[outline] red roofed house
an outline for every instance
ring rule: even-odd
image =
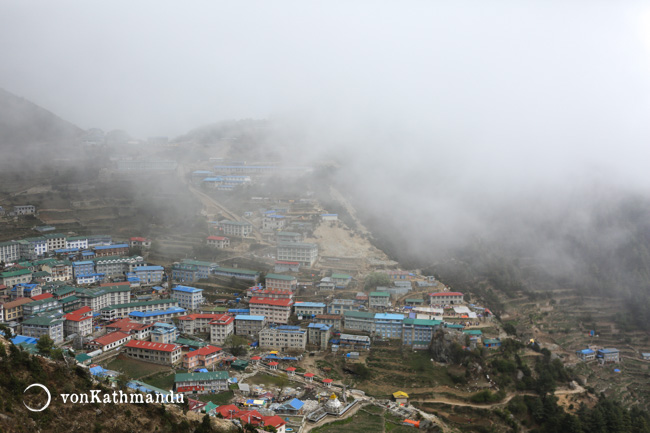
[[[214,344],[223,345],[225,341],[228,336],[234,333],[234,317],[224,314],[216,316],[220,316],[214,319],[210,322],[210,342]]]
[[[207,237],[207,245],[210,246],[218,248],[224,248],[230,246],[230,242],[229,238],[222,236],[211,236]]]
[[[207,405],[207,402],[203,402],[201,401],[188,398],[188,410],[192,412],[200,413],[201,409]]]
[[[459,292],[441,292],[437,293],[430,293],[431,305],[446,305],[459,304],[463,303],[463,294]]]
[[[291,299],[278,299],[262,298],[256,296],[249,301],[250,313],[252,315],[256,315],[265,316],[268,323],[269,322],[279,324],[287,324],[291,313],[291,309],[293,302]]]
[[[264,298],[275,299],[293,299],[294,294],[291,290],[277,289],[265,289],[254,291],[255,287],[253,287],[248,290],[247,296],[252,297]]]
[[[196,350],[192,351],[184,355],[183,360],[183,368],[189,369],[202,368],[207,368],[217,363],[224,356],[221,348],[209,345],[208,345]]]
[[[222,314],[202,314],[198,313],[178,317],[179,323],[178,327],[181,333],[189,334],[202,333],[210,333],[210,322],[221,318]]]
[[[126,354],[136,359],[158,364],[173,366],[180,362],[182,354],[180,345],[172,344],[167,344],[135,340],[130,340],[125,346]]]
[[[117,332],[112,332],[105,335],[97,338],[88,343],[87,345],[92,348],[97,349],[102,349],[103,351],[107,351],[116,348],[125,344],[131,340],[132,336],[119,331]]]
[[[275,427],[278,433],[285,433],[286,422],[280,416],[265,416],[255,410],[243,410],[234,405],[228,405],[220,406],[215,409],[215,412],[220,414],[225,419],[239,419],[243,425],[247,424],[251,424],[258,427],[262,427],[271,426]]]
[[[150,338],[151,332],[153,328],[153,324],[144,324],[130,320],[129,318],[124,318],[116,321],[106,326],[107,331],[110,332],[119,331],[131,335],[133,339],[142,340],[146,340]]]
[[[145,248],[149,248],[151,245],[151,240],[141,237],[131,237],[129,241],[129,245],[131,248],[136,247]]]
[[[64,328],[64,332],[66,336],[73,334],[84,336],[92,334],[93,327],[92,310],[90,307],[86,306],[71,312],[65,315]]]
[[[53,298],[53,295],[50,293],[45,293],[41,294],[34,296],[31,297],[32,300],[37,301],[45,299]]]

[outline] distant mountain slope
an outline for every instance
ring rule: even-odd
[[[0,146],[4,149],[17,148],[27,145],[54,143],[64,143],[76,140],[83,134],[83,130],[76,126],[62,119],[51,112],[31,102],[0,88]]]

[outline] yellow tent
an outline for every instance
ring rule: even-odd
[[[393,397],[396,399],[401,398],[409,398],[408,394],[405,394],[407,393],[400,391],[396,391],[398,392],[393,393]]]

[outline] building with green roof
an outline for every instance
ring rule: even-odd
[[[383,309],[387,308],[391,306],[390,299],[390,293],[381,291],[376,291],[369,294],[369,307],[377,309]]]
[[[186,394],[202,394],[216,392],[227,391],[229,375],[227,371],[215,371],[211,372],[176,373],[174,381],[176,392]]]
[[[434,332],[442,326],[442,321],[412,318],[406,318],[402,324],[402,343],[405,345],[410,347],[415,350],[423,350],[428,348]]]
[[[60,343],[64,341],[63,325],[64,321],[59,314],[44,314],[43,315],[34,317],[23,321],[22,325],[23,327],[22,334],[30,337],[39,338],[41,336],[46,334],[50,336],[54,343]]]

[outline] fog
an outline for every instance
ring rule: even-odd
[[[302,160],[338,160],[341,164],[335,185],[347,189],[367,215],[377,214],[393,226],[418,250],[519,227],[534,233],[533,222],[572,220],[571,229],[589,223],[594,203],[622,192],[639,192],[650,186],[650,121],[650,8],[643,2],[574,1],[498,2],[292,2],[174,2],[151,1],[73,2],[1,1],[0,6],[0,86],[45,107],[82,128],[122,129],[137,137],[178,136],[195,127],[226,119],[270,119],[281,127],[268,145],[284,145],[288,139]],[[560,248],[551,243],[538,248],[542,256],[558,256]],[[491,224],[508,214],[514,222],[495,227]]]

